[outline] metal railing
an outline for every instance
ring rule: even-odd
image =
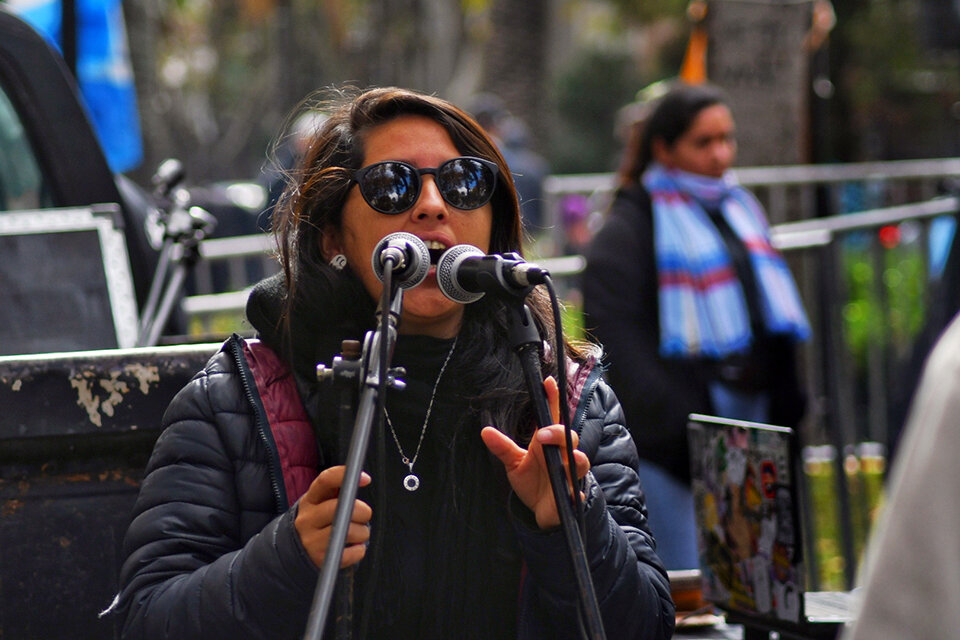
[[[811,452],[829,452],[829,459],[819,461],[837,487],[838,554],[843,561],[836,577],[812,571],[814,585],[839,580],[851,586],[857,558],[870,524],[869,505],[862,502],[862,487],[851,492],[847,482],[862,482],[867,459],[881,457],[896,443],[921,366],[934,337],[956,311],[956,295],[944,297],[942,274],[947,249],[958,252],[956,212],[960,206],[956,197],[939,197],[960,174],[960,158],[831,165],[744,168],[736,170],[739,181],[755,193],[767,209],[775,244],[784,252],[795,275],[815,332],[803,349],[800,364],[810,404],[800,438]],[[591,227],[600,224],[614,191],[615,175],[550,176],[544,186],[547,212],[554,212],[554,221],[544,239],[555,246],[565,246],[565,231],[560,213],[569,194],[587,197]]]
[[[753,191],[765,206],[770,223],[774,225],[791,221],[931,199],[938,194],[943,180],[960,176],[960,158],[810,165],[796,165],[736,168],[735,172],[740,183]],[[615,187],[616,177],[610,173],[548,176],[543,183],[544,203],[546,212],[559,212],[562,197],[573,192],[588,196],[595,211],[605,211]]]
[[[803,440],[809,445],[830,445],[818,449],[830,451],[831,475],[836,482],[845,585],[852,585],[857,557],[869,528],[871,505],[849,488],[848,482],[863,483],[861,451],[882,457],[897,442],[924,356],[954,310],[947,307],[946,299],[938,296],[943,280],[945,252],[931,246],[951,246],[957,252],[956,217],[960,202],[956,197],[945,197],[924,202],[779,225],[774,228],[774,241],[790,261],[814,329],[812,340],[803,349],[803,374],[810,402]]]

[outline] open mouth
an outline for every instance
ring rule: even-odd
[[[438,241],[433,240],[425,243],[428,249],[430,256],[430,263],[435,266],[443,253],[447,248],[444,244]]]

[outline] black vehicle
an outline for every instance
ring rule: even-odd
[[[0,616],[0,636],[10,638],[118,638],[119,621],[97,617],[116,594],[121,542],[141,477],[167,403],[218,347],[211,344],[132,349],[122,348],[50,354],[0,356]],[[64,61],[32,28],[0,6],[0,220],[43,215],[63,210],[106,205],[118,220],[125,242],[136,305],[141,311],[149,296],[160,252],[150,240],[151,219],[159,214],[155,195],[110,170]],[[78,298],[75,305],[50,307],[61,327],[82,334],[84,300]],[[0,293],[6,294],[38,276],[33,269],[0,269]],[[6,345],[0,332],[1,354],[23,354],[16,344]],[[34,258],[41,263],[64,258],[42,253]],[[4,266],[17,262],[14,252],[3,253]],[[66,272],[63,279],[78,278],[76,273]]]
[[[147,191],[122,174],[112,172],[83,105],[73,76],[64,60],[33,28],[0,5],[0,216],[3,212],[98,205],[102,203],[115,203],[119,209],[119,224],[125,240],[137,309],[141,316],[155,317],[156,305],[150,305],[150,292],[160,260],[165,235],[170,229],[171,208],[187,209],[196,206],[213,214],[203,235],[220,237],[259,233],[258,218],[266,202],[265,188],[254,182],[242,183],[246,203],[231,195],[241,183],[219,183],[182,187],[183,174],[165,177],[176,185],[178,198],[172,198],[170,182]],[[164,335],[179,336],[185,332],[175,312],[164,318]],[[259,189],[263,196],[261,204],[250,203],[250,189]],[[0,354],[27,353],[9,345],[0,345]],[[110,345],[86,344],[78,337],[74,348],[100,348]],[[183,290],[189,293],[193,287],[188,277]]]
[[[146,298],[157,256],[147,237],[146,224],[152,205],[148,195],[128,179],[111,171],[79,97],[75,82],[61,57],[31,27],[0,6],[0,211],[80,206],[102,203],[118,203],[121,209],[136,293],[141,302]]]

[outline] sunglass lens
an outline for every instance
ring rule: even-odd
[[[491,169],[478,161],[467,158],[456,158],[444,164],[437,175],[438,186],[445,200],[454,207],[467,210],[479,208],[490,200],[495,186],[495,175]]]
[[[362,195],[369,205],[377,211],[390,214],[403,212],[414,204],[418,194],[419,177],[412,168],[402,163],[390,162],[385,162],[373,166],[364,174],[361,185]]]

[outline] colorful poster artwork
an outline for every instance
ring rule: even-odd
[[[692,433],[691,449],[696,451],[693,487],[698,519],[698,543],[706,598],[718,602],[725,602],[732,608],[796,622],[800,619],[803,588],[803,570],[797,532],[796,490],[792,483],[789,464],[790,448],[788,439],[779,433],[756,430],[735,429],[724,432],[702,431]]]

